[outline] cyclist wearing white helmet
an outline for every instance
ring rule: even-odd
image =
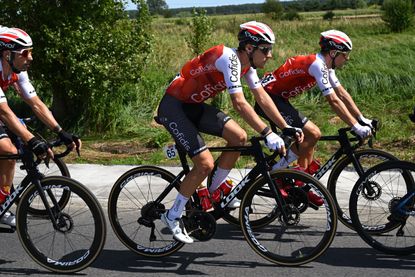
[[[237,50],[222,45],[214,46],[195,58],[185,63],[180,72],[169,85],[159,105],[158,112],[158,119],[172,135],[178,146],[186,150],[194,164],[192,170],[186,175],[181,184],[179,193],[171,209],[162,215],[162,220],[171,230],[176,239],[185,243],[192,243],[193,239],[188,236],[185,230],[181,228],[179,222],[185,205],[189,198],[212,170],[214,165],[214,160],[199,132],[206,133],[224,138],[229,146],[243,145],[247,140],[247,134],[238,124],[227,115],[215,107],[204,102],[208,99],[227,89],[229,93],[233,106],[246,122],[259,133],[265,137],[269,148],[285,152],[284,144],[281,138],[271,131],[255,112],[253,108],[246,100],[242,90],[241,79],[243,75],[259,104],[275,123],[281,128],[287,127],[277,109],[261,85],[255,68],[263,68],[265,64],[272,56],[272,47],[275,42],[275,35],[267,25],[254,21],[241,24],[238,38],[240,42]],[[237,152],[226,152],[221,155],[218,167],[212,182],[211,193],[223,183],[239,156]],[[209,209],[209,192],[206,196],[204,210]]]
[[[298,165],[297,169],[311,173],[313,173],[311,168],[318,166],[313,159],[314,152],[314,148],[321,135],[320,129],[306,117],[297,110],[289,103],[289,99],[311,89],[317,84],[323,95],[337,115],[355,131],[360,137],[364,138],[371,135],[371,121],[363,116],[350,95],[340,83],[335,74],[335,69],[342,68],[349,59],[350,52],[352,49],[352,40],[344,33],[337,30],[330,30],[321,33],[320,42],[321,49],[320,53],[303,56],[297,56],[286,59],[286,62],[274,71],[265,75],[262,80],[262,85],[269,94],[287,123],[288,124],[302,129],[304,133],[304,141],[300,144],[298,150],[295,146],[291,149],[295,152],[287,151],[290,158],[286,163],[290,163],[298,158]],[[311,202],[318,206],[323,204],[322,199],[310,192],[308,196]],[[260,106],[256,104],[255,109],[261,116],[266,117]]]
[[[74,146],[72,135],[63,131],[49,110],[36,94],[35,90],[28,77],[27,71],[33,59],[32,54],[32,49],[33,45],[31,37],[23,30],[16,28],[9,28],[4,26],[0,26],[0,122],[0,151],[0,155],[17,154],[16,148],[11,141],[9,135],[18,135],[29,147],[35,154],[42,158],[48,157],[53,157],[53,153],[44,142],[38,139],[31,133],[24,126],[13,112],[8,105],[5,93],[12,85],[18,94],[32,109],[35,114],[43,123],[56,132],[67,145]],[[0,204],[4,202],[10,192],[10,187],[13,180],[15,164],[15,160],[0,160]],[[15,216],[8,211],[0,220],[0,223],[15,226]],[[13,133],[10,134],[5,130],[4,125]]]

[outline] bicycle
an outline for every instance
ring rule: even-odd
[[[397,160],[397,158],[391,154],[381,150],[371,148],[361,149],[357,149],[363,145],[363,141],[353,134],[350,138],[348,134],[351,134],[351,128],[339,128],[338,135],[328,136],[322,136],[319,141],[338,141],[339,147],[331,157],[327,161],[313,176],[319,180],[328,172],[332,170],[328,178],[327,184],[327,188],[334,200],[337,210],[338,218],[344,225],[353,230],[353,225],[349,213],[348,196],[346,199],[343,195],[349,195],[351,186],[350,183],[354,184],[365,171],[375,165],[388,160]],[[235,225],[239,225],[239,212],[237,208],[233,210],[229,209],[223,217],[227,222]],[[373,133],[376,134],[378,127],[378,122],[374,121]],[[239,178],[232,180],[238,182],[241,177],[245,176],[248,172],[241,172]],[[208,179],[207,185],[210,186],[210,181],[214,171],[213,170]],[[272,130],[277,133],[275,124],[271,124]],[[372,148],[372,137],[368,141],[368,145]],[[276,161],[272,159],[269,159],[271,165]],[[353,142],[357,142],[356,144],[352,145]],[[273,215],[265,215],[269,217]]]
[[[369,245],[378,250],[388,254],[401,255],[407,255],[415,253],[415,184],[414,180],[415,174],[415,163],[404,161],[388,161],[370,169],[358,180],[353,189],[350,198],[350,212],[352,221],[356,230],[361,238]]]
[[[51,176],[45,177],[39,170],[33,154],[25,145],[21,145],[19,153],[15,155],[1,155],[0,159],[11,159],[22,160],[23,167],[27,172],[27,176],[23,180],[6,199],[4,203],[0,205],[0,216],[4,215],[19,198],[16,213],[16,228],[10,227],[1,227],[0,232],[7,233],[17,232],[23,247],[30,257],[40,265],[49,270],[60,273],[73,273],[84,269],[94,262],[103,248],[106,235],[106,228],[104,214],[99,203],[93,194],[83,185],[77,181],[64,176]],[[63,195],[68,195],[67,201],[62,205],[56,199],[64,199]],[[52,145],[62,145],[61,141],[57,141]],[[63,154],[55,154],[58,159]],[[37,213],[31,213],[34,209]]]
[[[337,216],[335,206],[330,194],[319,181],[305,173],[287,169],[270,172],[261,145],[262,138],[254,137],[250,139],[251,145],[238,147],[210,147],[209,151],[238,151],[243,156],[253,156],[257,164],[244,178],[227,197],[219,203],[211,213],[203,212],[197,194],[193,194],[186,206],[186,212],[182,219],[189,234],[200,241],[208,241],[214,236],[216,229],[216,222],[224,213],[229,203],[236,197],[242,198],[240,213],[241,227],[245,240],[256,253],[269,261],[280,265],[295,266],[309,262],[322,255],[332,242],[337,228]],[[127,248],[140,255],[151,257],[163,257],[178,251],[184,244],[173,239],[172,235],[160,220],[161,214],[165,212],[167,206],[171,206],[177,194],[182,178],[190,171],[185,151],[178,149],[182,170],[176,175],[163,168],[152,166],[139,166],[124,173],[115,183],[111,190],[108,203],[109,220],[116,236]],[[306,194],[311,189],[325,200],[323,206],[316,209],[310,208]],[[280,182],[291,186],[288,199],[284,199],[276,184]],[[301,188],[294,186],[298,180],[308,184]],[[265,226],[253,232],[252,224]],[[272,218],[262,219],[264,215],[273,214]]]

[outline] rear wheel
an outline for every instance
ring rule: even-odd
[[[337,223],[336,209],[333,200],[326,188],[317,180],[305,173],[293,170],[278,170],[271,173],[272,180],[283,180],[292,184],[303,182],[305,186],[299,187],[292,186],[288,192],[289,196],[285,200],[285,207],[279,207],[271,186],[280,186],[275,184],[270,185],[263,177],[258,178],[248,189],[242,201],[240,210],[241,226],[244,236],[253,250],[262,257],[276,264],[287,266],[296,266],[310,262],[322,255],[332,242],[336,233]],[[308,202],[307,191],[311,191],[323,199],[324,203],[319,207],[314,207]],[[263,219],[268,218],[267,222],[263,227],[254,229],[252,222],[257,221],[259,217]],[[283,215],[283,210],[287,215],[287,219]]]

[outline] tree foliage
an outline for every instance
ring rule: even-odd
[[[284,8],[282,4],[277,0],[266,0],[262,7],[262,11],[266,14],[267,14],[272,18],[277,20],[282,18],[284,10]]]
[[[189,37],[186,37],[186,41],[187,45],[191,48],[192,52],[197,55],[201,54],[206,48],[207,44],[211,37],[213,29],[213,25],[212,21],[206,14],[206,10],[202,9],[194,9],[192,14],[191,33]]]
[[[124,86],[138,81],[150,51],[149,32],[150,17],[144,0],[134,1],[141,7],[137,21],[128,20],[121,1],[103,0],[90,1],[76,0],[57,0],[53,1],[23,0],[16,1],[0,0],[1,25],[20,27],[27,31],[31,36],[34,42],[33,65],[29,73],[33,80],[37,81],[35,85],[42,88],[40,94],[43,99],[51,99],[53,112],[58,119],[91,131],[107,131],[112,128],[120,111],[134,96],[127,93],[121,93]]]
[[[382,7],[384,11],[383,17],[382,18],[390,28],[394,32],[400,32],[406,29],[411,26],[414,15],[413,6],[412,0],[385,0]]]
[[[164,14],[164,13],[168,8],[168,7],[167,3],[163,0],[146,0],[148,7],[151,14]]]

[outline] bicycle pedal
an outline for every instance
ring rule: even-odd
[[[16,229],[13,227],[3,228],[5,227],[0,227],[0,233],[14,233]]]

